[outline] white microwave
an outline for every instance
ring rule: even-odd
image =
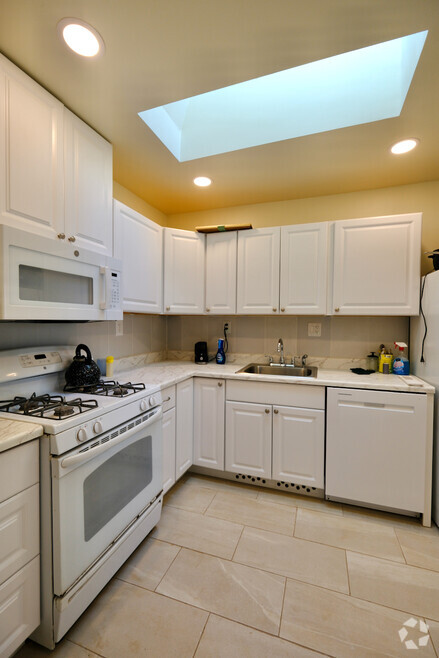
[[[122,261],[70,245],[62,244],[50,239],[7,226],[1,225],[0,233],[0,320],[52,320],[57,321],[118,320],[123,318],[122,303]]]

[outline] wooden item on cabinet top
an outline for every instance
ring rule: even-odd
[[[244,230],[253,229],[252,224],[228,224],[224,225],[217,225],[201,226],[197,226],[195,230],[201,233],[211,233],[231,231],[238,230]]]

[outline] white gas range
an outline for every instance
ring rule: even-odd
[[[162,473],[161,392],[149,393],[142,384],[101,381],[96,388],[65,393],[63,375],[74,354],[74,347],[52,347],[0,352],[0,417],[41,424],[45,430],[40,442],[41,522],[41,555],[42,621],[32,639],[52,649],[136,547],[159,521],[162,503]]]

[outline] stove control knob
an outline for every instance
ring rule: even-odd
[[[146,411],[148,407],[147,402],[144,398],[140,403],[140,407],[141,411]]]
[[[80,428],[77,433],[77,440],[80,442],[87,440],[87,433],[85,428]]]
[[[100,421],[96,421],[93,426],[93,430],[95,434],[99,434],[102,433],[103,429],[102,424]]]
[[[149,399],[149,406],[152,407],[156,405],[156,401],[154,397],[152,395]]]

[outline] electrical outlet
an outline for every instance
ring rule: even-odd
[[[115,322],[115,335],[118,336],[122,336],[123,334],[123,320],[120,320]]]
[[[231,323],[230,321],[224,323],[224,330],[227,330],[227,335],[230,336],[232,334]]]
[[[321,323],[308,323],[308,336],[311,337],[321,337]]]

